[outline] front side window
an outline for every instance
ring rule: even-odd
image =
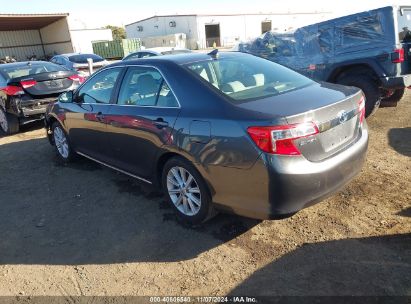
[[[237,55],[215,60],[209,60],[187,64],[186,67],[192,72],[224,94],[234,103],[273,96],[289,91],[304,87],[314,83],[313,81],[306,77],[289,69],[270,61],[257,57],[249,55]]]
[[[161,107],[178,107],[178,103],[173,93],[159,71],[150,67],[130,67],[126,73],[121,86],[118,101],[118,105],[154,106]]]
[[[100,72],[87,81],[77,94],[79,102],[86,103],[92,103],[109,104],[114,87],[118,77],[121,71],[121,68],[112,68]]]

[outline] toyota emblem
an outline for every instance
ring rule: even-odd
[[[339,112],[337,116],[339,121],[341,124],[347,121],[348,119],[348,114],[347,112],[343,110],[344,111]]]

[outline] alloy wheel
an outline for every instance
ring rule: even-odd
[[[167,187],[168,193],[173,203],[178,210],[183,214],[188,216],[192,216],[196,215],[199,211],[201,207],[201,192],[197,182],[193,176],[185,168],[175,166],[170,169],[167,175]]]
[[[68,144],[67,139],[64,132],[61,128],[61,127],[58,126],[54,128],[53,136],[54,134],[54,141],[57,149],[60,155],[64,158],[68,158],[69,154],[69,148]]]

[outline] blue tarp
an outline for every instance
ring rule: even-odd
[[[390,6],[330,20],[300,28],[291,33],[282,34],[273,32],[267,32],[260,37],[247,43],[239,43],[238,51],[254,54],[289,67],[312,77],[323,80],[329,66],[346,58],[351,60],[356,57],[356,51],[360,57],[364,49],[379,48],[391,51],[396,42],[393,12],[393,7]]]

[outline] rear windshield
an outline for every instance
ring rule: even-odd
[[[67,69],[59,65],[47,62],[46,62],[39,64],[40,63],[31,64],[29,63],[25,65],[11,66],[8,67],[0,64],[0,70],[3,76],[4,76],[8,79],[22,77],[29,76],[42,73],[62,71],[68,70]]]
[[[243,55],[192,63],[185,65],[188,69],[209,83],[215,88],[230,98],[233,103],[237,103],[242,101],[253,100],[277,95],[289,91],[301,88],[309,85],[314,82],[310,79],[287,68],[267,60],[250,55]]]
[[[411,8],[405,9],[404,8],[398,11],[398,28],[399,34],[398,32],[400,42],[411,42],[411,31],[410,33],[411,27]]]
[[[164,51],[160,53],[163,55],[178,54],[191,53],[191,51],[189,50],[172,50],[168,51]]]
[[[72,62],[81,64],[88,63],[86,59],[90,58],[94,61],[92,62],[100,62],[104,60],[103,58],[97,55],[93,54],[77,54],[79,55],[75,55],[69,56],[69,60]]]

